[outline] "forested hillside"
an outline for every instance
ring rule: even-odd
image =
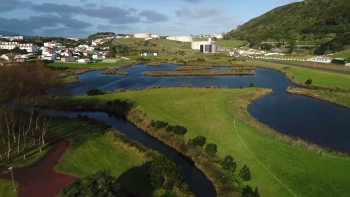
[[[228,34],[231,38],[244,39],[249,41],[258,42],[264,40],[273,40],[278,41],[287,39],[288,40],[291,36],[301,41],[311,41],[324,39],[325,40],[329,40],[347,32],[350,32],[350,0],[305,0],[305,1],[293,3],[273,9],[263,15],[253,19]]]

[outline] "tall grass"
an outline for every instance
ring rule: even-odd
[[[251,70],[239,70],[219,71],[201,71],[195,70],[197,71],[147,71],[143,73],[143,75],[152,76],[218,76],[237,75],[255,75],[255,72]]]

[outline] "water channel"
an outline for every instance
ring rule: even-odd
[[[94,71],[76,75],[81,82],[69,85],[67,94],[72,95],[77,95],[84,94],[88,89],[97,88],[103,91],[113,91],[120,88],[129,89],[145,88],[155,86],[178,87],[182,85],[191,85],[195,87],[204,87],[208,85],[220,87],[225,86],[228,88],[248,87],[250,83],[254,83],[255,87],[270,88],[274,91],[258,99],[251,104],[248,109],[249,113],[259,121],[268,125],[272,128],[279,132],[304,139],[324,147],[328,147],[334,150],[344,152],[350,152],[350,110],[327,102],[303,96],[293,95],[286,93],[286,87],[296,87],[288,81],[284,75],[277,71],[259,68],[255,70],[256,76],[217,76],[173,77],[153,77],[141,75],[145,71],[174,71],[178,66],[170,64],[163,64],[160,66],[145,67],[145,64],[140,64],[122,70],[129,73],[129,76],[111,75],[106,75],[100,74],[104,71]],[[147,147],[157,151],[164,155],[171,160],[183,167],[184,181],[188,184],[191,191],[197,196],[215,196],[215,190],[211,184],[200,171],[195,168],[192,162],[188,161],[175,151],[166,146],[157,140],[146,134],[121,117],[103,112],[86,112],[82,113],[68,112],[59,112],[60,116],[76,117],[79,114],[87,115],[91,118],[105,121],[116,129],[127,135],[129,138],[140,142]],[[227,68],[215,68],[215,70],[227,70]]]

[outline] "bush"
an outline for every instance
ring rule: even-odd
[[[258,191],[257,187],[254,192],[253,190],[248,184],[244,189],[242,193],[242,197],[259,197],[260,195],[258,192]]]
[[[117,194],[120,188],[120,184],[117,183],[117,178],[111,175],[112,174],[108,171],[100,171],[95,174],[90,175],[82,179],[76,180],[67,185],[67,187],[62,190],[61,195],[61,196],[65,197],[80,196],[117,196]]]
[[[114,105],[113,104],[113,102],[111,101],[107,101],[107,105],[110,106]]]
[[[308,79],[305,83],[305,84],[310,85],[312,84],[312,80],[310,79]]]
[[[213,157],[213,155],[214,157],[217,151],[217,145],[215,144],[207,144],[205,150],[208,155]]]
[[[164,191],[166,192],[160,196],[162,197],[176,197],[176,195],[173,195],[173,193],[167,190],[168,191]]]
[[[103,92],[99,89],[91,89],[89,90],[85,93],[89,96],[103,95]]]
[[[343,60],[337,59],[332,59],[331,63],[335,64],[339,64],[344,65],[346,64],[346,60],[344,58]]]
[[[229,171],[233,173],[234,173],[237,167],[237,166],[236,162],[235,162],[233,157],[231,155],[227,155],[224,159],[221,164],[224,170]]]
[[[240,86],[240,90],[241,89],[244,87]]]
[[[197,61],[200,62],[205,62],[205,59],[203,58],[197,58]]]
[[[208,86],[208,85],[204,87],[207,89],[211,88],[211,86]]]
[[[173,188],[180,186],[182,183],[182,175],[181,170],[182,172],[181,166],[176,165],[176,164],[162,156],[159,156],[153,160],[152,164],[149,171],[149,174],[152,186],[156,188],[163,188],[167,190],[173,190]]]
[[[166,128],[166,132],[171,132],[177,135],[185,135],[187,133],[187,129],[185,127],[177,125],[175,126],[168,125]]]
[[[116,89],[115,92],[116,93],[122,92],[126,92],[127,91],[121,88],[120,89]]]
[[[248,181],[251,180],[251,173],[249,167],[246,166],[248,165],[244,165],[242,169],[240,171],[239,175],[244,181]]]
[[[189,88],[190,88],[194,87],[191,85],[186,86]]]
[[[168,125],[168,123],[161,121],[156,120],[158,121],[153,121],[152,119],[151,126],[157,128],[158,129],[162,128],[166,128]]]
[[[188,143],[190,146],[194,147],[196,146],[203,147],[206,142],[206,138],[202,136],[197,136],[196,138],[192,139],[189,140]]]
[[[255,87],[255,84],[254,83],[250,83],[249,87]]]

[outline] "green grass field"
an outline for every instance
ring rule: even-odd
[[[345,50],[347,51],[343,51],[335,53],[331,56],[328,57],[337,58],[345,58],[345,59],[350,57],[350,50]]]
[[[322,156],[313,152],[300,148],[295,147],[266,135],[260,134],[254,129],[244,124],[243,120],[236,120],[235,124],[233,114],[241,112],[247,114],[246,106],[236,106],[240,96],[250,101],[253,92],[263,92],[268,90],[251,88],[247,89],[201,89],[179,88],[171,88],[167,89],[154,89],[112,94],[95,97],[82,96],[70,98],[81,103],[95,103],[104,104],[109,100],[119,99],[133,102],[135,107],[147,114],[151,119],[166,121],[173,125],[181,125],[187,127],[188,133],[184,136],[188,139],[201,135],[207,137],[207,143],[214,143],[218,145],[218,155],[222,157],[226,155],[232,155],[237,162],[239,170],[246,163],[252,171],[252,179],[248,184],[254,187],[258,187],[262,196],[293,196],[292,192],[298,196],[347,196],[350,192],[350,158],[331,155]],[[236,133],[235,125],[239,134],[254,155],[249,152]],[[270,172],[290,190],[289,191],[268,172]],[[258,159],[264,166],[259,165]]]
[[[121,38],[119,39],[115,39],[115,43],[120,44],[135,44],[135,42],[141,41],[145,39],[137,38]]]
[[[82,63],[71,63],[58,62],[54,63],[51,63],[47,65],[50,66],[57,68],[67,67],[70,68],[106,68],[121,65],[122,63],[123,62],[109,63],[92,63],[88,64]]]
[[[71,83],[75,83],[79,82],[79,79],[77,77],[73,76],[69,77],[64,78],[64,83],[68,83],[67,84]]]
[[[13,189],[13,185],[12,181],[6,180],[4,180],[0,179],[0,196],[5,197],[16,197],[18,192],[17,190],[16,193]],[[16,187],[18,187],[18,184],[16,184]]]
[[[330,87],[349,88],[350,88],[350,75],[341,74],[324,71],[321,71],[305,68],[296,67],[283,65],[282,64],[265,62],[255,61],[250,60],[250,61],[245,62],[248,64],[259,65],[268,65],[278,67],[286,67],[290,68],[290,71],[297,81],[304,83],[309,79],[312,79],[312,84],[314,85]]]

